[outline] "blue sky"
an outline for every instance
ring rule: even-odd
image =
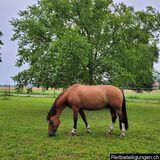
[[[17,53],[17,42],[14,42],[10,41],[11,38],[13,34],[12,28],[10,25],[9,21],[13,18],[18,17],[17,12],[18,14],[19,10],[23,10],[26,9],[27,6],[36,3],[36,0],[1,0],[0,3],[0,30],[2,31],[3,35],[1,38],[4,44],[1,48],[0,53],[2,53],[2,63],[0,63],[0,85],[3,84],[14,84],[11,78],[13,76],[19,72],[20,71],[27,67],[27,66],[22,67],[24,68],[19,68],[15,67],[15,64],[17,57],[16,58]],[[123,1],[126,4],[132,6],[137,10],[140,10],[145,9],[146,6],[152,6],[158,10],[160,11],[160,0],[114,0],[115,2],[119,2],[118,3]],[[155,65],[156,70],[160,71],[160,60],[159,63]]]

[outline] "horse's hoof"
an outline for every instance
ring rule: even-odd
[[[125,133],[121,133],[120,136],[120,138],[125,138],[126,137]]]
[[[87,133],[91,133],[91,129],[89,128],[86,129]]]
[[[71,132],[72,137],[73,136],[76,135],[76,129],[73,128]]]
[[[72,133],[71,131],[71,135],[74,136],[76,135],[76,133]]]
[[[107,132],[108,135],[113,135],[113,132]]]
[[[112,131],[114,130],[110,129],[106,132],[110,135],[114,132]]]

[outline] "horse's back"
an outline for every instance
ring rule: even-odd
[[[72,106],[75,105],[76,105],[81,108],[88,109],[100,109],[105,107],[108,105],[113,105],[115,106],[120,104],[123,98],[122,93],[120,89],[114,86],[108,85],[93,85],[91,86],[87,85],[75,84],[68,88],[68,98],[67,96],[68,101]]]

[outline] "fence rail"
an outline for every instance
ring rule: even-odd
[[[55,97],[63,90],[61,89],[54,89],[56,88],[45,90],[42,88],[34,88],[36,87],[30,88],[25,87],[27,88],[25,88],[20,92],[17,90],[15,86],[7,85],[2,86],[1,84],[0,89],[0,95],[3,96],[33,96],[48,97]]]
[[[56,88],[45,90],[42,88],[24,88],[22,92],[18,92],[18,90],[16,90],[15,86],[7,85],[3,85],[5,86],[0,86],[0,96],[24,96],[41,97],[50,97],[54,98],[58,96],[62,90],[63,89],[54,89]],[[158,88],[133,88],[121,87],[121,89],[123,89],[125,93],[126,98],[130,100],[140,99],[141,100],[151,100],[160,101],[160,89]]]

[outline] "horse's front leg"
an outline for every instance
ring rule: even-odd
[[[76,107],[72,107],[73,113],[73,120],[74,124],[73,128],[71,132],[72,135],[75,135],[76,133],[77,127],[78,113],[78,108]]]
[[[86,116],[83,110],[81,109],[80,108],[79,112],[81,116],[83,121],[84,121],[86,128],[87,133],[91,133],[91,130],[86,118]]]

